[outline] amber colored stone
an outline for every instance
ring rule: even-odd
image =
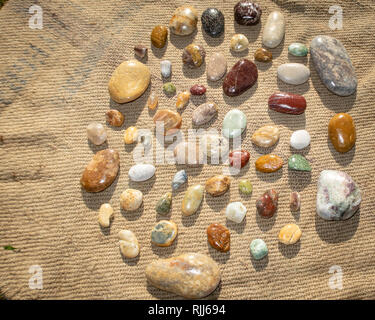
[[[291,245],[296,243],[301,238],[302,232],[298,225],[292,223],[286,225],[282,228],[281,229],[278,236],[280,242],[287,245]]]
[[[267,125],[262,127],[255,131],[251,138],[252,142],[257,145],[261,147],[270,147],[274,145],[279,139],[280,135],[280,131],[279,130],[276,126],[272,125]]]
[[[304,113],[306,108],[306,101],[304,97],[300,95],[288,93],[281,92],[279,93],[275,93],[270,96],[268,102],[269,109],[277,112],[296,115]]]
[[[106,112],[106,120],[109,125],[117,127],[121,127],[124,122],[125,119],[123,114],[120,111],[112,109]]]
[[[123,139],[125,144],[131,144],[136,142],[138,138],[138,131],[137,127],[133,126],[132,126],[130,127],[129,127],[125,130]]]
[[[230,247],[230,232],[225,226],[215,223],[210,225],[207,229],[207,236],[209,244],[215,249],[220,251],[225,252],[229,251]]]
[[[153,120],[156,125],[156,122],[160,121],[164,122],[164,134],[166,135],[170,135],[178,131],[181,127],[182,123],[182,119],[180,115],[176,112],[169,110],[166,109],[162,110],[158,110],[154,116]]]
[[[158,97],[156,93],[152,91],[149,96],[147,101],[147,105],[150,110],[155,110],[158,105]]]
[[[204,62],[206,53],[203,47],[199,45],[193,44],[189,44],[188,46],[184,48],[182,55],[182,60],[184,64],[191,68],[196,68],[200,67],[203,63]]]
[[[151,41],[153,45],[157,48],[162,48],[164,47],[167,40],[168,32],[168,28],[165,26],[159,25],[154,27],[151,33]]]
[[[255,51],[254,56],[255,60],[259,61],[260,62],[271,62],[273,57],[271,52],[266,49],[262,48],[259,48]]]
[[[265,218],[271,218],[275,213],[277,209],[278,205],[278,192],[273,189],[269,190],[267,190],[256,202],[256,206],[258,214],[261,216]]]
[[[259,171],[268,173],[277,171],[278,170],[282,167],[283,163],[283,161],[279,156],[271,154],[270,154],[259,157],[256,161],[255,164],[257,170]]]
[[[215,196],[219,196],[223,194],[230,188],[231,180],[228,176],[221,175],[217,175],[212,177],[207,180],[205,184],[205,188],[206,192],[215,197]]]
[[[232,97],[240,95],[247,90],[253,86],[257,80],[258,76],[258,71],[256,65],[252,62],[246,59],[241,59],[233,66],[224,79],[223,86],[223,90],[226,95]]]
[[[116,150],[110,149],[106,149],[100,151],[95,154],[83,172],[81,177],[80,182],[84,189],[89,192],[98,192],[102,191],[111,185],[115,179],[118,173],[120,161],[119,154]]]
[[[185,92],[182,92],[177,95],[176,106],[177,109],[181,109],[185,107],[186,107],[189,102],[191,94],[187,91],[183,91]]]
[[[250,158],[250,154],[248,151],[244,150],[234,150],[229,153],[229,160],[230,166],[232,166],[238,168],[243,168],[248,162]]]
[[[353,119],[349,114],[343,113],[339,113],[334,116],[330,121],[328,127],[329,137],[335,149],[339,152],[344,153],[349,151],[354,145],[356,141],[356,130]]]

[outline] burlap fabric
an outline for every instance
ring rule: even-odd
[[[259,1],[263,9],[262,23],[252,27],[238,26],[233,19],[233,7],[236,1],[176,1],[126,0],[38,1],[10,0],[0,11],[1,84],[0,91],[1,114],[0,119],[0,245],[11,245],[21,251],[0,250],[0,288],[2,296],[9,299],[175,299],[179,297],[148,286],[144,274],[145,267],[151,260],[192,251],[206,253],[219,263],[222,271],[222,284],[209,298],[230,299],[323,299],[375,298],[374,213],[371,205],[374,198],[374,163],[375,119],[373,101],[375,86],[375,69],[374,65],[375,3],[371,0]],[[182,218],[180,207],[185,188],[174,193],[171,218],[178,224],[179,237],[170,248],[158,248],[150,245],[150,230],[161,217],[156,214],[154,207],[159,197],[170,189],[171,180],[177,169],[175,165],[157,165],[156,177],[144,183],[130,183],[126,172],[134,164],[132,156],[133,147],[123,147],[123,129],[135,124],[138,128],[153,128],[152,113],[145,106],[151,88],[159,93],[159,108],[175,109],[175,98],[167,98],[163,93],[159,66],[161,59],[170,59],[173,65],[172,80],[180,91],[198,82],[207,86],[206,100],[219,104],[219,114],[212,126],[219,128],[226,112],[237,107],[246,113],[248,121],[243,147],[251,152],[250,164],[233,181],[230,192],[219,198],[205,197],[201,210],[191,217]],[[182,67],[181,50],[192,41],[204,45],[208,55],[220,50],[227,56],[229,68],[243,55],[253,59],[254,50],[261,46],[262,31],[268,14],[277,8],[285,14],[287,22],[285,41],[273,51],[273,64],[259,64],[259,78],[257,84],[241,96],[234,98],[223,96],[221,83],[207,83],[204,66],[194,71]],[[335,96],[323,86],[308,58],[294,58],[288,55],[287,47],[292,42],[308,43],[318,34],[331,35],[343,41],[356,69],[359,82],[357,94],[346,98]],[[79,182],[81,172],[94,153],[107,146],[93,147],[86,139],[86,125],[94,120],[105,124],[105,110],[116,108],[125,113],[126,121],[121,129],[107,128],[109,146],[120,151],[121,165],[120,174],[111,187],[97,195],[82,191]],[[286,167],[274,174],[256,173],[254,166],[255,159],[266,151],[252,145],[250,138],[255,129],[270,123],[276,123],[281,129],[281,139],[273,151],[287,160],[291,153],[289,142],[291,131],[307,128],[312,137],[311,148],[302,152],[312,162],[312,174],[292,173]],[[316,185],[319,174],[322,169],[340,169],[351,175],[362,189],[363,199],[360,212],[346,222],[328,222],[318,218],[315,212]],[[213,40],[202,31],[200,21],[196,34],[181,38],[172,35],[164,49],[150,49],[149,35],[154,25],[167,24],[175,8],[185,3],[193,4],[201,14],[206,7],[213,6],[222,10],[226,17],[225,36]],[[107,83],[114,68],[123,61],[134,57],[133,46],[140,43],[149,47],[147,65],[152,69],[152,83],[144,95],[134,102],[119,105],[110,101]],[[355,148],[345,154],[338,154],[327,139],[328,120],[337,112],[348,112],[354,118],[358,136]],[[272,93],[279,90],[303,94],[309,105],[304,115],[292,116],[267,111],[267,99]],[[277,66],[290,61],[302,62],[311,67],[311,78],[307,84],[292,87],[277,80]],[[207,245],[206,228],[212,222],[226,224],[231,231],[231,249],[229,253],[219,253]],[[280,191],[279,210],[276,218],[264,221],[256,215],[255,200],[267,189],[272,187]],[[118,245],[118,231],[125,228],[134,231],[142,247],[140,257],[132,260],[122,259]],[[129,186],[144,192],[144,207],[135,213],[120,211],[119,196]],[[304,233],[298,245],[286,247],[278,244],[277,235],[281,226],[296,221]],[[224,211],[229,201],[242,201],[248,208],[246,221],[240,224],[226,222]],[[187,169],[189,184],[205,182],[208,177],[221,172],[221,166],[207,166]],[[103,202],[111,203],[115,211],[115,219],[109,231],[101,230],[97,222],[98,209]],[[263,237],[269,248],[268,260],[258,262],[252,261],[249,251],[250,240]],[[233,33],[244,33],[250,40],[249,53],[232,55],[228,47]],[[28,8],[36,3],[43,8],[43,30],[30,29]],[[29,267],[37,264],[43,269],[43,290],[29,289]],[[332,31],[329,27],[330,5],[340,5],[343,10],[343,29]],[[329,285],[330,266],[340,266],[343,273],[343,290],[332,290]],[[294,189],[302,194],[302,208],[300,215],[292,215],[289,209],[289,194]],[[182,114],[184,132],[191,126],[191,114],[195,107],[203,102],[205,98],[194,98]],[[239,176],[248,178],[253,182],[254,190],[252,197],[241,196],[237,189]]]

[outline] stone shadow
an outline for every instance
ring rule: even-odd
[[[251,44],[257,41],[258,37],[259,37],[262,26],[262,20],[260,20],[258,24],[252,26],[240,25],[236,22],[234,18],[233,19],[234,29],[236,34],[244,34],[248,39],[250,44]]]
[[[169,35],[169,40],[173,46],[174,45],[176,48],[180,49],[183,49],[188,45],[194,42],[194,40],[197,34],[197,29],[191,34],[186,36],[182,36],[176,35],[169,30],[170,36]],[[201,43],[197,43],[198,45]]]
[[[305,129],[306,123],[306,117],[305,113],[298,115],[296,115],[286,114],[274,111],[268,108],[268,113],[271,120],[276,124],[285,126],[294,131],[297,130],[301,129]]]
[[[120,207],[120,211],[122,215],[125,219],[129,221],[133,221],[137,220],[143,215],[144,211],[144,207],[143,202],[141,206],[141,207],[136,210],[132,211],[127,211]]]
[[[138,264],[140,257],[141,254],[140,253],[137,257],[133,258],[127,258],[122,255],[121,252],[120,252],[123,262],[127,264],[129,266],[136,266]]]
[[[241,223],[237,223],[228,219],[226,219],[226,226],[229,228],[227,229],[235,230],[238,234],[242,234],[243,233],[246,226],[247,220],[247,216],[246,214],[242,222]]]
[[[256,271],[259,272],[263,270],[267,267],[269,260],[268,255],[263,258],[259,260],[254,259],[249,249],[250,257],[250,259],[253,266]]]
[[[300,192],[301,191],[305,189],[310,183],[311,185],[311,172],[304,171],[288,170],[288,180],[291,190]]]
[[[172,255],[176,249],[177,248],[178,240],[178,234],[177,236],[171,245],[166,247],[160,247],[150,242],[153,253],[157,255],[161,258],[164,258]]]
[[[266,173],[255,170],[258,177],[260,179],[263,181],[267,182],[272,183],[278,180],[282,177],[283,172],[283,168],[280,168],[278,171],[270,173]]]
[[[258,81],[249,89],[245,91],[245,92],[238,96],[232,97],[228,96],[222,91],[223,98],[226,104],[232,106],[236,106],[236,107],[240,106],[251,98],[254,94],[258,87],[258,84],[259,78]]]
[[[281,254],[285,257],[289,259],[291,259],[297,255],[300,250],[301,242],[301,240],[298,241],[298,242],[292,245],[286,245],[280,242],[278,243],[278,247]]]
[[[229,250],[226,252],[221,252],[213,248],[207,241],[207,245],[208,247],[209,253],[212,259],[214,259],[217,263],[222,264],[226,264],[230,257],[230,250]]]
[[[352,161],[355,155],[355,153],[356,145],[353,146],[352,149],[345,153],[341,153],[336,150],[332,144],[332,143],[328,136],[327,137],[327,143],[332,156],[339,165],[345,167],[349,165]]]
[[[201,33],[206,43],[209,47],[215,47],[220,45],[224,41],[225,35],[225,25],[224,28],[224,32],[218,37],[212,37],[207,34],[204,29],[201,23]]]
[[[129,188],[136,189],[142,191],[143,195],[144,195],[148,194],[151,190],[156,180],[156,173],[153,177],[145,181],[139,182],[133,181],[129,179]]]
[[[215,212],[219,212],[224,208],[226,207],[230,200],[230,187],[229,190],[224,194],[218,197],[214,197],[206,193],[205,200],[205,201],[210,208]]]
[[[275,223],[278,212],[276,211],[274,215],[270,218],[264,218],[260,216],[256,209],[255,208],[256,221],[259,228],[264,232],[271,230]]]
[[[291,92],[294,94],[302,95],[308,92],[310,88],[310,82],[309,80],[302,84],[298,85],[294,85],[288,84],[282,81],[281,79],[277,78],[277,84],[280,91],[281,92],[285,92],[289,93]]]

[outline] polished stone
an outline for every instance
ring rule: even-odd
[[[284,37],[285,31],[285,20],[284,16],[281,12],[277,11],[272,11],[274,12],[271,12],[267,19],[263,32],[263,36],[262,40],[264,45],[269,48],[276,48],[282,41]]]
[[[226,76],[223,83],[223,90],[226,95],[232,97],[240,95],[253,86],[256,82],[258,78],[258,69],[254,63],[246,59],[241,59],[233,66]]]
[[[208,8],[202,13],[201,20],[202,26],[205,32],[210,36],[215,38],[220,37],[223,33],[224,31],[225,21],[223,13],[219,10],[215,8]]]
[[[246,128],[247,122],[246,115],[241,111],[237,109],[231,109],[225,116],[223,120],[222,129],[222,135],[228,138],[233,138],[237,137],[242,134],[242,133]]]
[[[356,130],[353,119],[349,114],[343,113],[339,113],[332,117],[328,126],[328,132],[329,138],[333,145],[335,149],[339,152],[343,153],[347,152],[352,149],[356,141]]]

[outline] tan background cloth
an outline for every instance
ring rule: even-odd
[[[263,10],[262,23],[251,28],[234,24],[233,7],[236,1],[176,1],[78,0],[38,1],[10,0],[0,11],[1,84],[0,91],[1,114],[0,121],[0,244],[20,248],[19,253],[0,249],[0,288],[2,296],[9,299],[167,299],[179,297],[148,286],[144,274],[145,267],[151,260],[192,251],[206,253],[218,262],[222,271],[222,284],[209,298],[232,299],[300,299],[375,298],[374,191],[374,164],[375,118],[373,100],[375,85],[375,69],[374,65],[375,3],[371,0],[259,1]],[[156,177],[144,183],[130,183],[126,172],[133,165],[132,146],[123,147],[123,130],[132,125],[142,128],[153,128],[152,113],[145,106],[151,88],[159,93],[159,107],[174,110],[175,98],[168,98],[163,94],[159,63],[163,59],[171,59],[173,66],[172,80],[180,92],[198,82],[207,86],[206,100],[217,102],[220,108],[219,114],[212,126],[220,129],[225,112],[237,107],[246,113],[248,122],[244,146],[251,154],[250,164],[240,174],[253,182],[254,190],[252,197],[241,196],[238,191],[238,177],[234,178],[230,192],[216,199],[206,195],[200,212],[188,218],[181,218],[180,205],[186,186],[174,193],[171,218],[178,224],[179,236],[170,248],[157,248],[150,245],[150,232],[155,223],[162,218],[155,213],[154,206],[159,197],[170,189],[171,180],[177,169],[174,165],[158,165]],[[243,55],[253,60],[253,53],[261,44],[262,31],[268,14],[277,9],[283,12],[287,20],[285,41],[273,51],[273,64],[259,64],[259,78],[257,84],[241,96],[234,98],[223,96],[221,82],[207,84],[205,66],[194,71],[182,67],[181,50],[193,41],[205,47],[208,57],[217,50],[226,54],[229,68]],[[322,84],[308,58],[295,58],[288,56],[288,44],[298,41],[308,44],[318,34],[331,35],[341,40],[351,56],[359,81],[357,94],[349,97],[338,97],[328,91]],[[121,172],[111,187],[97,195],[81,191],[79,180],[82,171],[94,153],[107,146],[94,147],[87,142],[86,125],[94,120],[105,124],[105,110],[116,108],[125,113],[126,121],[121,129],[107,128],[109,145],[120,152]],[[287,166],[272,175],[255,172],[254,162],[265,150],[253,146],[249,139],[256,128],[269,123],[276,123],[281,129],[281,139],[272,151],[287,160],[291,153],[289,139],[292,131],[306,128],[312,136],[311,148],[301,152],[312,162],[312,174],[288,172]],[[349,173],[362,189],[363,199],[360,211],[350,220],[343,222],[330,222],[320,219],[315,212],[316,185],[319,174],[322,169],[339,169]],[[196,5],[200,16],[206,7],[214,6],[222,10],[226,17],[225,35],[217,40],[204,35],[199,19],[197,34],[186,37],[171,36],[166,47],[162,50],[150,48],[149,34],[156,24],[167,24],[175,8],[185,3]],[[152,83],[144,95],[134,102],[119,105],[110,101],[107,86],[111,73],[122,61],[134,57],[133,46],[139,43],[149,46],[147,65],[152,69]],[[345,154],[338,154],[327,139],[328,120],[337,112],[349,112],[354,119],[358,136],[355,148]],[[273,93],[280,90],[303,94],[309,103],[305,114],[297,116],[268,112],[267,99]],[[277,80],[277,66],[290,61],[302,62],[310,66],[312,73],[308,83],[300,86],[289,86]],[[220,253],[209,247],[206,238],[206,227],[213,222],[226,224],[231,231],[231,249],[229,253]],[[264,221],[256,215],[255,201],[268,187],[280,191],[279,209],[276,218]],[[125,228],[134,231],[142,247],[140,257],[129,261],[121,258],[118,245],[118,231]],[[119,196],[128,186],[140,189],[144,194],[144,207],[135,213],[124,213],[119,207]],[[284,247],[278,243],[277,235],[282,225],[296,221],[304,233],[298,245]],[[240,224],[226,222],[224,211],[229,201],[242,201],[248,209],[246,221]],[[111,203],[115,211],[115,218],[109,232],[101,231],[97,221],[98,209],[103,202]],[[208,177],[221,172],[221,167],[207,165],[202,168],[187,168],[189,184],[205,182]],[[255,262],[250,258],[249,245],[253,238],[263,238],[268,245],[269,255],[266,261]],[[244,33],[250,40],[249,53],[233,55],[229,50],[230,39],[234,33]],[[342,5],[345,25],[342,30],[331,31],[328,26],[330,5]],[[43,8],[43,30],[30,30],[28,8],[35,3]],[[43,272],[43,290],[29,290],[29,267],[33,265],[41,265]],[[343,272],[343,290],[329,289],[329,267],[339,265]],[[300,215],[294,216],[289,209],[289,193],[294,190],[301,191],[302,207]],[[184,132],[191,126],[191,115],[194,108],[203,102],[205,98],[194,98],[182,114]]]

